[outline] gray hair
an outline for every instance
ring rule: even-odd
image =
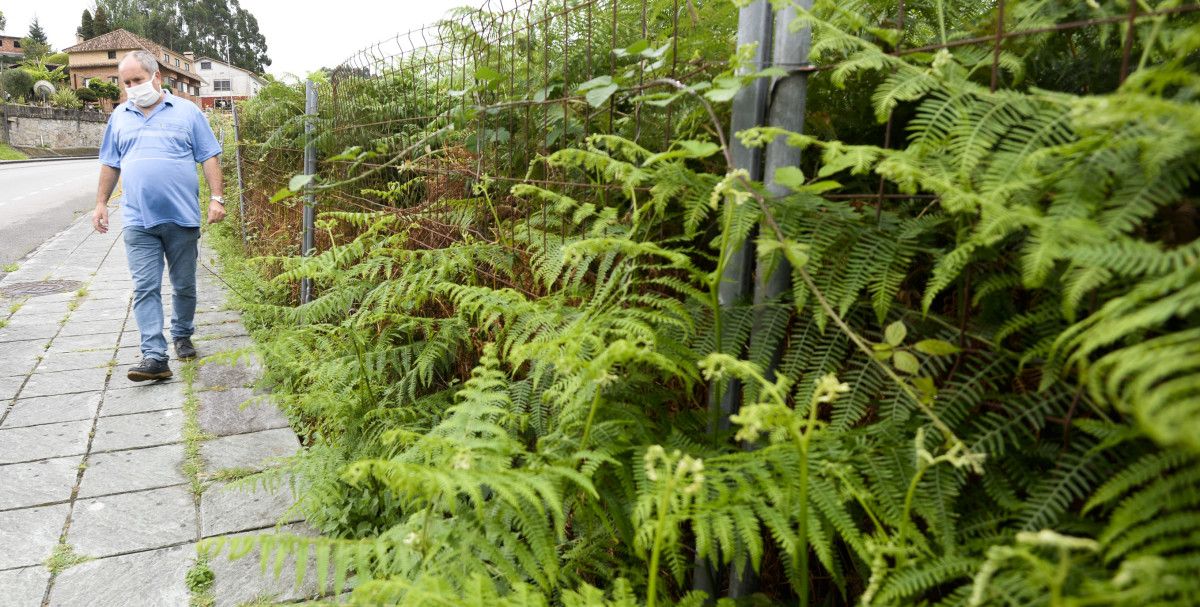
[[[131,59],[135,60],[151,77],[159,71],[159,65],[156,56],[151,52],[144,50],[136,50],[125,55],[121,62]]]

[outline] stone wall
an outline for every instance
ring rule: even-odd
[[[69,110],[54,108],[13,105],[0,105],[0,140],[12,146],[55,148],[99,148],[109,115],[94,111]]]

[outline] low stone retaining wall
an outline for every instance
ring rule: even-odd
[[[5,104],[0,106],[0,141],[16,147],[61,148],[99,148],[109,115],[94,111],[74,110]]]

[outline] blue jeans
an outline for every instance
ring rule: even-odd
[[[167,265],[173,290],[173,312],[171,322],[172,340],[191,336],[194,331],[194,316],[196,305],[196,274],[200,229],[196,227],[183,227],[173,223],[166,223],[147,228],[128,226],[124,227],[124,239],[130,272],[134,285],[133,311],[141,336],[141,352],[144,359],[168,360],[166,340],[163,335],[163,313],[161,289],[164,259]]]

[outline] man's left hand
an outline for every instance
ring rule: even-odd
[[[224,219],[226,212],[223,205],[214,201],[210,201],[208,212],[208,223],[213,224],[221,222]]]

